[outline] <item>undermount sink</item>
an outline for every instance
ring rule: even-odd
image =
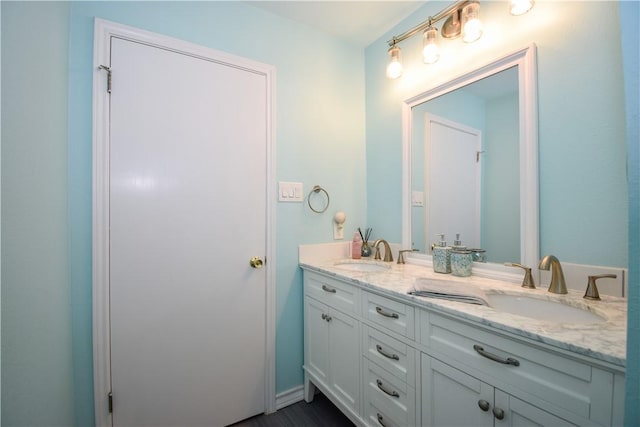
[[[390,266],[385,264],[370,262],[362,261],[364,262],[358,262],[346,261],[336,263],[335,266],[340,269],[357,272],[378,272],[385,271],[389,270]]]
[[[521,295],[497,294],[487,294],[487,301],[490,307],[497,311],[509,313],[545,321],[564,323],[596,323],[605,322],[606,319],[592,312],[580,308],[574,307],[558,302]]]

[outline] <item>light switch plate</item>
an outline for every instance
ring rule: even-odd
[[[420,191],[412,191],[412,206],[419,207],[425,206],[424,205],[424,192]]]
[[[304,198],[303,191],[303,184],[296,182],[286,182],[280,181],[278,191],[278,200],[282,202],[302,202]]]

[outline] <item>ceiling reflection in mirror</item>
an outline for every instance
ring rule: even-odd
[[[431,245],[441,239],[437,236],[443,233],[448,244],[452,244],[458,234],[464,247],[485,249],[486,261],[497,263],[517,261],[521,259],[520,176],[520,144],[518,82],[518,67],[514,66],[412,107],[411,152],[411,233],[412,247],[426,254],[431,254]]]

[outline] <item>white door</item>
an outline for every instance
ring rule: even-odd
[[[109,186],[110,224],[110,296],[111,382],[113,397],[113,424],[117,426],[222,426],[265,411],[265,269],[251,268],[249,261],[254,255],[263,258],[266,250],[267,103],[265,75],[192,55],[113,37],[111,41],[111,69],[114,75],[111,102]]]
[[[469,247],[480,247],[481,171],[481,131],[431,114],[425,114],[425,198],[428,202],[425,229],[425,242],[436,242],[436,234],[445,234],[448,243],[452,244],[456,234],[460,234],[463,244]]]

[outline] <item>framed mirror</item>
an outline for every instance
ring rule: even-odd
[[[474,263],[474,271],[500,271],[504,262],[517,262],[532,267],[537,266],[539,256],[537,102],[535,46],[532,44],[408,99],[403,104],[403,247],[417,249],[411,256],[426,261],[430,261],[431,245],[440,239],[436,235],[445,234],[448,244],[452,244],[457,233],[466,247],[485,249],[487,263]]]

